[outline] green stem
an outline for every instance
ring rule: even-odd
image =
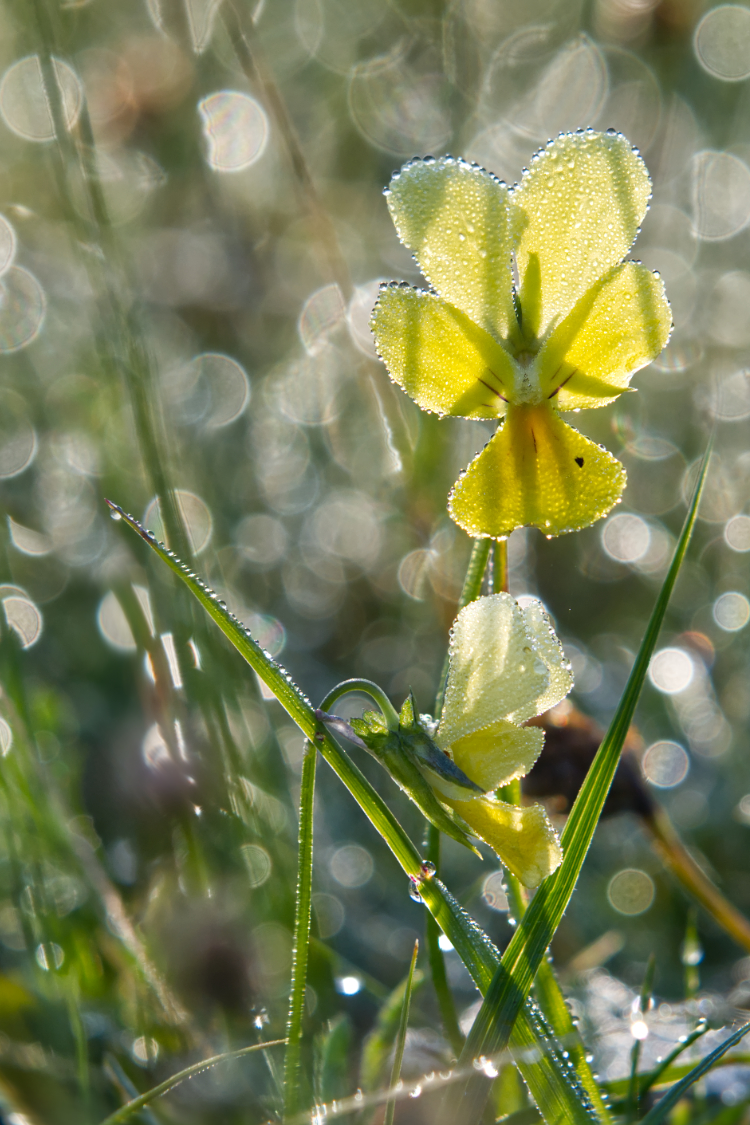
[[[310,935],[313,862],[313,817],[317,753],[312,743],[306,742],[304,754],[299,804],[298,854],[298,873],[294,933],[293,963],[287,1027],[287,1043],[284,1068],[284,1116],[289,1119],[300,1107],[300,1060]]]
[[[400,1079],[403,1060],[410,1007],[414,973],[419,947],[418,941],[415,943],[404,994],[390,1080],[390,1089],[392,1093]],[[390,1097],[386,1104],[384,1120],[384,1125],[393,1125],[396,1105],[396,1098]]]
[[[350,693],[368,694],[379,706],[390,730],[397,731],[400,724],[399,716],[384,691],[376,684],[370,680],[359,678],[351,678],[337,685],[325,698],[321,704],[320,710],[327,712],[337,700]]]
[[[640,1093],[638,1087],[638,1067],[642,1045],[641,1038],[636,1038],[631,1051],[631,1067],[626,1105],[626,1115],[629,1123],[637,1118],[640,1099]],[[653,953],[649,957],[639,999],[639,1012],[644,1015],[648,1010],[652,989],[655,966],[655,957]]]

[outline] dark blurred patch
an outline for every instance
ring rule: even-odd
[[[531,722],[545,730],[545,743],[538,761],[522,782],[524,796],[546,799],[551,802],[554,812],[565,813],[569,812],[602,740],[604,732],[595,722],[566,702]],[[637,754],[641,747],[640,735],[631,727],[626,740],[625,747],[603,810],[603,817],[631,811],[641,817],[650,818],[655,804],[641,779]]]

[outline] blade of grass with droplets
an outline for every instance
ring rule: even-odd
[[[143,1094],[133,1099],[102,1121],[100,1125],[120,1125],[155,1100],[165,1094],[184,1081],[220,1063],[243,1057],[248,1054],[283,1044],[283,1038],[253,1045],[207,1058],[180,1071]]]
[[[390,1081],[390,1089],[394,1090],[400,1078],[403,1060],[409,1016],[414,973],[419,947],[418,941],[415,943],[403,998]],[[384,1125],[393,1125],[396,1103],[395,1098],[390,1098],[386,1104]]]
[[[309,740],[305,745],[300,787],[298,841],[298,874],[295,913],[292,972],[287,1029],[287,1043],[284,1067],[284,1089],[285,1117],[290,1117],[300,1108],[300,1059],[310,937],[313,861],[313,816],[317,752]]]
[[[574,804],[562,835],[563,861],[557,871],[542,883],[508,946],[465,1045],[463,1061],[502,1050],[507,1043],[519,1009],[528,995],[537,971],[561,920],[575,887],[620,758],[623,745],[630,726],[671,595],[690,542],[708,470],[711,446],[709,442],[692,499],[672,561],[658,597],[624,691],[609,728],[589,770]],[[464,1092],[466,1121],[478,1120],[486,1094],[477,1086],[468,1082]]]
[[[667,1115],[692,1085],[712,1069],[715,1063],[733,1046],[740,1041],[750,1030],[750,1023],[744,1025],[731,1035],[718,1047],[703,1059],[680,1081],[670,1088],[656,1106],[649,1111],[640,1121],[640,1125],[658,1125],[666,1119]]]
[[[481,992],[485,993],[501,960],[498,951],[484,932],[459,905],[439,880],[426,876],[419,852],[395,817],[352,760],[346,755],[317,720],[312,706],[294,682],[255,641],[215,594],[168,549],[115,503],[107,501],[113,513],[135,531],[162,560],[181,579],[225,635],[281,703],[306,737],[312,740],[394,854],[406,874],[419,887],[421,898],[456,950]],[[536,1023],[532,1006],[523,1005],[510,1038],[518,1066],[547,1123],[565,1121],[580,1125],[591,1125],[599,1120],[574,1072],[564,1065],[547,1043]]]

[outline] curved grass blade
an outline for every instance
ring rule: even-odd
[[[414,973],[419,947],[418,941],[416,941],[414,947],[402,1003],[398,1032],[396,1040],[393,1064],[390,1081],[390,1089],[393,1090],[399,1082],[403,1060],[409,1016]],[[386,1104],[384,1125],[393,1125],[396,1103],[395,1099],[390,1098]]]
[[[220,1063],[245,1056],[254,1052],[285,1043],[284,1038],[271,1041],[255,1044],[233,1051],[209,1057],[180,1071],[145,1093],[133,1099],[102,1121],[100,1125],[118,1125],[145,1107],[157,1098],[168,1092],[185,1080],[194,1076]]]
[[[300,1101],[300,1058],[310,938],[313,860],[313,816],[317,752],[310,741],[305,744],[299,804],[298,853],[298,875],[295,912],[292,973],[287,1028],[287,1043],[284,1066],[284,1092],[285,1116],[290,1117],[298,1110]]]
[[[669,1064],[665,1069],[662,1063],[652,1071],[644,1072],[640,1075],[641,1085],[641,1097],[650,1089],[655,1086],[661,1087],[681,1080],[691,1071],[692,1067],[690,1063],[676,1065]],[[626,1096],[629,1077],[606,1081],[602,1086],[613,1099]],[[750,1066],[750,1054],[744,1053],[718,1059],[715,1064],[715,1069],[725,1066]],[[680,1047],[678,1052],[673,1052],[670,1057],[674,1058],[710,1028],[706,1027],[697,1033],[692,1033]]]
[[[620,758],[621,751],[630,726],[671,595],[689,545],[708,470],[711,447],[709,443],[693,496],[671,564],[658,597],[626,686],[606,735],[596,755],[574,804],[562,835],[564,859],[557,871],[542,883],[506,950],[465,1046],[463,1060],[498,1052],[507,1044],[519,1009],[528,995],[535,976],[574,890]],[[473,1122],[480,1117],[486,1091],[470,1083],[464,1092],[465,1120]]]
[[[744,1025],[731,1035],[717,1048],[703,1059],[679,1082],[672,1086],[656,1106],[647,1113],[641,1120],[641,1125],[657,1125],[664,1121],[669,1112],[691,1086],[712,1068],[714,1064],[733,1046],[740,1041],[750,1030],[750,1023]]]
[[[480,991],[485,994],[501,959],[496,947],[440,882],[425,871],[420,853],[379,795],[358,768],[329,735],[305,696],[291,679],[255,641],[215,594],[169,550],[117,505],[107,501],[113,512],[138,534],[190,590],[226,636],[273,693],[306,737],[311,739],[384,840],[463,961]],[[599,1120],[577,1078],[548,1044],[530,1005],[523,1005],[517,1016],[510,1043],[516,1055],[515,1061],[547,1123],[564,1121],[579,1125],[591,1125]]]

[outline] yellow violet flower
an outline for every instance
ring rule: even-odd
[[[572,673],[541,603],[533,601],[522,609],[510,595],[502,593],[476,599],[460,612],[453,626],[449,653],[450,663],[443,710],[433,740],[485,794],[467,798],[467,789],[454,787],[449,780],[424,771],[442,801],[457,812],[473,833],[490,845],[509,869],[528,887],[535,887],[561,863],[562,855],[556,835],[541,804],[519,807],[503,802],[491,795],[494,790],[528,773],[541,751],[545,734],[539,727],[519,725],[559,703],[572,688]]]
[[[626,471],[613,456],[562,421],[560,412],[599,407],[614,401],[628,386],[631,375],[659,355],[671,332],[671,315],[661,278],[638,263],[624,261],[647,210],[651,187],[644,161],[621,134],[586,131],[559,136],[534,157],[518,185],[511,189],[479,166],[449,157],[412,160],[395,174],[385,194],[399,237],[412,252],[431,288],[429,292],[394,282],[382,288],[373,313],[372,327],[380,354],[392,378],[426,411],[475,419],[504,418],[503,425],[453,487],[448,508],[455,522],[475,537],[505,538],[514,528],[532,524],[549,536],[580,529],[606,514],[622,495]]]

